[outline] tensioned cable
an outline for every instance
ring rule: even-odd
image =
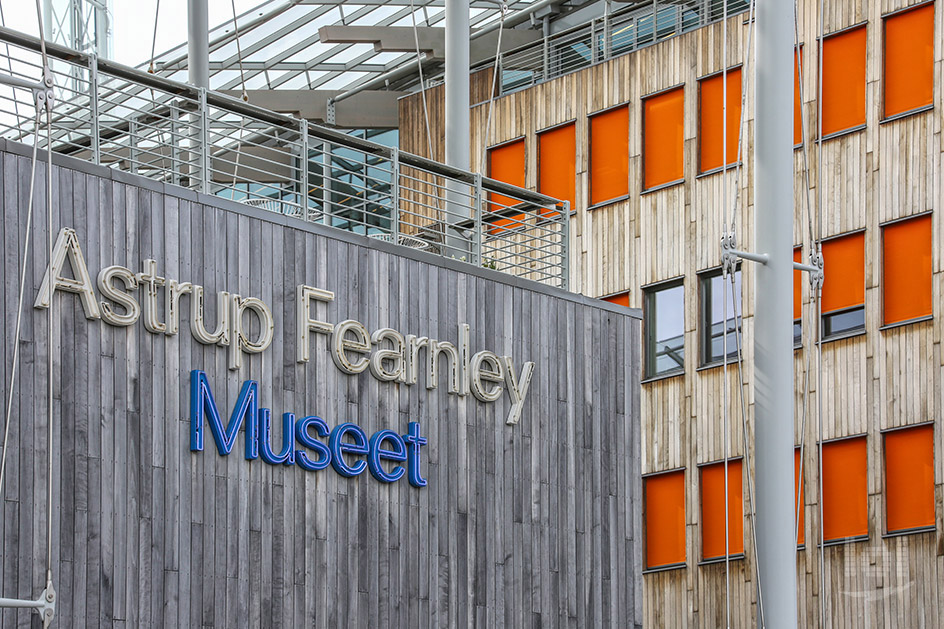
[[[737,159],[735,165],[734,181],[735,193],[731,209],[730,228],[728,223],[727,180],[728,165],[727,158],[727,35],[728,4],[723,2],[722,83],[722,219],[724,237],[734,233],[737,215],[736,210],[739,199],[739,185],[743,151],[747,86],[750,75],[750,58],[753,40],[755,0],[751,0],[749,7],[749,27],[741,89],[741,105],[739,118]],[[725,546],[725,582],[726,626],[730,627],[730,563],[728,502],[729,488],[729,459],[728,381],[727,368],[728,363],[727,342],[727,285],[725,281],[726,271],[723,267],[722,275],[723,297],[723,384],[724,480]],[[746,413],[743,407],[743,390],[742,393],[742,425],[744,432],[744,448],[747,467],[751,533],[755,552],[754,571],[758,586],[758,608],[762,626],[763,622],[762,592],[757,555],[756,533],[754,529],[753,484],[751,480],[746,422]],[[742,357],[738,340],[738,371],[740,380]],[[734,280],[735,269],[731,272],[732,298],[734,294]],[[736,328],[736,336],[741,332]]]
[[[728,347],[727,286],[726,277],[729,271],[728,264],[723,264],[722,272],[723,317],[722,321],[723,335],[723,409],[724,501],[724,506],[725,594],[725,626],[730,629],[730,571],[729,512],[729,457],[730,453],[728,409]],[[728,170],[727,153],[727,70],[728,1],[723,0],[722,33],[722,160],[722,211],[725,212],[727,207],[727,174]],[[744,92],[742,80],[742,93]]]
[[[27,261],[31,239],[34,198],[34,189],[40,126],[41,128],[41,109],[37,107],[34,129],[29,191],[23,253],[21,261],[21,274],[18,294],[11,373],[9,386],[2,446],[2,454],[0,454],[0,494],[2,494],[9,440],[9,433],[11,421],[13,400],[18,366],[20,336],[26,276],[28,266]]]
[[[35,4],[37,12],[38,24],[41,53],[44,69],[49,68],[49,61],[46,48],[41,6],[40,5],[40,0],[36,0]]]
[[[487,149],[492,118],[495,95],[501,64],[501,48],[502,36],[504,29],[504,22],[508,6],[503,0],[500,10],[500,18],[497,38],[497,42],[491,89],[490,91],[487,111],[486,124],[483,136],[483,143],[481,159],[481,165],[479,171],[485,175],[487,160]]]
[[[55,301],[54,296],[56,279],[50,275],[48,287],[49,295],[48,318],[48,354],[47,358],[48,400],[48,475],[47,526],[47,582],[51,582],[52,577],[53,495],[53,449],[54,441],[53,418],[53,366],[54,334],[53,330]],[[53,152],[51,127],[52,115],[50,103],[47,99],[46,107],[47,113],[47,185],[46,189],[48,258],[51,271],[52,265],[53,248],[52,171],[52,158]]]
[[[150,60],[148,71],[150,73],[155,73],[155,68],[154,64],[156,43],[157,32],[160,4],[160,0],[156,0],[156,5],[152,41]]]
[[[426,88],[423,70],[421,54],[418,35],[418,29],[416,21],[416,12],[414,0],[410,0],[412,28],[415,43],[418,74],[420,85],[424,116],[425,128],[427,144],[427,154],[430,159],[434,159],[431,135],[429,112],[426,92]]]
[[[725,233],[733,232],[737,215],[737,209],[740,197],[740,188],[739,184],[742,167],[742,157],[744,153],[744,131],[746,116],[747,77],[751,77],[751,54],[753,50],[753,36],[755,21],[754,17],[756,0],[750,0],[748,19],[749,23],[747,44],[744,56],[745,61],[742,73],[742,85],[741,104],[739,122],[737,161],[735,165],[734,184],[734,198],[731,205],[731,221],[729,230],[726,222],[723,221]],[[727,208],[723,208],[723,212],[727,215]]]
[[[231,0],[231,4],[233,16],[234,36],[237,49],[237,58],[240,76],[240,80],[242,92],[242,99],[246,102],[250,101],[247,93],[246,86],[241,48],[235,3],[235,0]],[[339,11],[341,5],[339,4]]]
[[[751,469],[750,456],[750,450],[747,446],[749,435],[747,425],[747,409],[744,391],[746,384],[743,373],[742,365],[743,361],[741,339],[741,327],[738,323],[741,317],[738,313],[736,300],[732,300],[732,306],[734,310],[735,322],[735,337],[737,353],[738,383],[739,394],[745,457],[744,464],[749,470]],[[752,475],[747,473],[748,489],[749,511],[751,538],[756,554],[757,544],[754,505],[754,493]],[[757,580],[758,608],[761,628],[765,628],[765,620],[763,602],[763,591],[757,559],[754,560],[754,575]],[[731,277],[732,291],[735,286],[733,273]]]
[[[825,627],[828,610],[828,601],[826,601],[825,572],[825,541],[823,491],[823,457],[822,364],[822,306],[821,297],[822,285],[817,290],[816,304],[817,312],[816,324],[817,366],[817,396],[818,452],[818,493],[820,544],[819,552],[820,574],[820,599],[821,627]],[[819,0],[818,49],[818,63],[819,69],[817,103],[818,114],[817,119],[818,144],[817,151],[817,250],[818,259],[822,260],[823,184],[823,94],[824,0]]]

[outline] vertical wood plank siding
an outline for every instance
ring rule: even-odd
[[[75,227],[93,279],[103,267],[117,263],[138,272],[144,259],[154,258],[161,276],[204,286],[208,321],[215,324],[217,290],[261,297],[275,313],[275,340],[264,353],[245,357],[241,371],[229,371],[226,348],[198,344],[189,333],[189,297],[184,297],[179,335],[152,335],[139,323],[124,329],[85,319],[77,296],[58,293],[54,344],[54,583],[58,594],[57,627],[337,627],[632,626],[641,624],[639,430],[640,314],[495,272],[335,231],[65,158],[53,170],[54,228]],[[190,452],[189,386],[191,369],[205,370],[225,422],[244,379],[255,379],[277,426],[282,412],[319,415],[332,427],[349,420],[371,433],[385,427],[404,433],[417,420],[429,442],[420,456],[429,487],[342,477],[330,469],[316,473],[244,459],[241,435],[231,456],[219,456],[208,429],[204,452]],[[325,335],[312,334],[310,364],[296,364],[295,286],[302,283],[334,291],[337,299],[317,312],[333,323],[354,317],[372,330],[384,327],[458,343],[457,324],[471,324],[473,351],[489,349],[537,364],[520,424],[507,427],[508,397],[490,405],[435,389],[380,382],[367,373],[346,376],[332,364]],[[46,209],[42,194],[37,194],[17,386],[0,517],[3,535],[0,590],[5,597],[35,598],[45,583],[47,314],[31,306],[46,264]],[[20,252],[24,246],[29,169],[27,147],[3,143],[0,147],[5,342],[0,350],[0,373],[9,381]],[[0,626],[27,626],[37,618],[26,611],[3,610]],[[46,179],[46,167],[38,165],[38,182]]]
[[[869,475],[869,540],[826,548],[826,575],[820,575],[817,554],[818,525],[816,386],[809,284],[803,285],[803,349],[796,351],[797,444],[804,441],[806,547],[797,554],[801,626],[819,627],[819,580],[825,579],[830,616],[845,625],[930,627],[942,625],[944,529],[944,456],[940,428],[944,402],[941,306],[944,293],[944,260],[942,256],[942,70],[944,62],[944,3],[935,1],[933,110],[882,123],[883,15],[918,3],[922,0],[832,0],[825,3],[825,34],[867,21],[866,129],[823,142],[823,237],[865,228],[865,334],[823,345],[824,438],[867,434]],[[642,384],[642,473],[685,467],[687,472],[688,563],[686,569],[644,575],[646,627],[722,627],[724,619],[724,566],[697,566],[701,553],[696,465],[723,457],[721,369],[699,369],[699,298],[696,272],[720,265],[722,173],[696,177],[698,142],[697,79],[723,69],[721,22],[495,100],[489,136],[484,137],[487,104],[472,108],[472,164],[486,147],[524,135],[529,157],[525,185],[537,186],[537,132],[560,123],[576,119],[577,149],[576,213],[572,219],[571,288],[586,295],[601,296],[628,291],[631,307],[643,307],[642,286],[680,276],[685,278],[686,375]],[[881,429],[934,420],[937,531],[885,539]],[[934,319],[882,331],[881,223],[931,210]],[[642,195],[642,99],[650,93],[685,84],[685,182],[680,185]],[[588,210],[588,116],[621,103],[629,103],[630,198]],[[816,121],[818,2],[804,0],[799,3],[799,38],[804,47],[803,90],[813,200],[817,196]],[[744,76],[747,87],[744,165],[736,191],[733,173],[727,175],[729,203],[738,192],[737,231],[740,249],[753,248],[753,81]],[[757,611],[747,498],[745,491],[745,560],[732,562],[733,627],[754,627]],[[752,443],[753,267],[743,264],[744,344],[748,439]],[[804,261],[810,249],[802,174],[803,152],[796,150],[794,244],[802,244]],[[727,66],[744,63],[749,28],[744,14],[727,21]],[[744,455],[737,373],[729,373],[731,456]],[[401,100],[401,141],[405,150],[424,152],[411,131],[423,120],[413,97]],[[812,358],[805,431],[800,435],[806,365]]]

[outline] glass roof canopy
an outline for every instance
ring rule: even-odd
[[[443,27],[445,17],[444,0],[361,0],[353,2],[334,0],[268,0],[237,17],[235,30],[232,20],[211,28],[209,35],[210,70],[210,87],[215,90],[315,89],[326,90],[348,90],[417,58],[415,52],[377,52],[371,43],[320,43],[318,29],[325,26],[388,26],[413,27],[414,21],[418,27]],[[160,75],[180,81],[187,81],[187,43],[183,43],[155,58],[155,71]],[[473,30],[495,23],[500,19],[501,4],[494,0],[470,0],[470,19]],[[521,10],[538,0],[510,0],[508,4],[508,14]],[[243,86],[240,74],[240,55],[244,82]],[[408,82],[415,85],[415,76]]]

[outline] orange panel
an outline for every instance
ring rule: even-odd
[[[883,322],[889,324],[932,315],[932,275],[931,262],[932,234],[931,215],[924,215],[919,217],[891,224],[883,228]]]
[[[885,468],[886,530],[890,532],[935,525],[934,471],[933,466],[933,425],[926,425],[912,428],[897,430],[885,434]]]
[[[723,558],[725,554],[724,532],[725,528],[724,495],[724,462],[701,467],[701,489],[702,553],[703,559]],[[728,538],[729,554],[734,555],[743,553],[743,525],[742,468],[740,460],[728,460]]]
[[[645,477],[646,566],[650,568],[681,563],[686,561],[685,543],[685,482],[684,470]]]
[[[575,159],[576,155],[575,136],[575,123],[566,125],[538,134],[539,156],[539,175],[538,186],[539,192],[558,199],[569,201],[573,210],[575,202]]]
[[[684,127],[684,88],[679,88],[645,99],[644,104],[644,185],[646,189],[679,180],[684,177],[683,167]]]
[[[803,483],[800,477],[800,449],[795,447],[795,496],[794,513],[797,515],[796,507],[799,503],[798,520],[798,532],[797,545],[805,545],[805,513],[804,496],[805,496]]]
[[[728,71],[727,80],[727,105],[726,116],[722,115],[723,87],[723,74],[718,74],[699,81],[700,97],[700,172],[705,172],[722,166],[722,146],[724,142],[723,117],[727,119],[727,148],[725,153],[728,164],[736,163],[737,159],[741,106],[741,68]]]
[[[868,534],[867,503],[867,454],[865,436],[826,443],[823,447],[823,491],[824,537],[827,541]]]
[[[497,180],[523,188],[525,183],[525,141],[522,139],[489,149],[488,154],[489,177]],[[490,194],[489,199],[492,205],[488,208],[491,212],[504,209],[498,205],[511,206],[519,203],[514,199],[496,194]]]
[[[864,285],[865,281],[864,260],[864,233],[861,232],[823,242],[823,249],[825,280],[823,287],[822,304],[823,314],[842,309],[864,304]]]
[[[629,189],[628,164],[629,159],[628,134],[628,105],[593,115],[590,119],[590,201],[592,205],[628,195]]]
[[[794,320],[801,320],[802,310],[802,292],[803,272],[798,270],[794,270],[793,277],[794,309]],[[794,248],[793,261],[799,263],[802,258],[802,247]]]
[[[797,47],[794,59],[795,80],[794,91],[794,145],[802,144],[803,138],[800,91],[800,83],[799,66],[803,60],[803,51],[802,47]]]
[[[827,135],[864,124],[866,120],[865,113],[865,90],[866,28],[862,26],[824,39],[823,66],[823,134]]]
[[[917,8],[891,16],[885,20],[884,63],[884,114],[887,117],[932,104],[933,76],[933,59],[934,3],[930,2]]]
[[[629,293],[627,292],[603,298],[603,300],[612,303],[628,307],[630,306],[629,299]]]

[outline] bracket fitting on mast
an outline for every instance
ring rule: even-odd
[[[57,598],[56,592],[51,580],[47,580],[46,587],[41,593],[38,599],[34,600],[2,598],[0,598],[0,608],[9,608],[32,609],[36,611],[42,619],[44,627],[48,627],[54,618]]]
[[[810,274],[810,280],[811,290],[814,294],[821,290],[824,284],[825,279],[824,270],[824,258],[820,248],[816,251],[811,252],[810,257],[810,268],[806,269]]]
[[[736,248],[736,235],[734,231],[723,233],[721,240],[721,245],[722,253],[721,257],[722,265],[722,276],[726,278],[729,273],[732,274],[736,271],[738,257],[735,252]]]

